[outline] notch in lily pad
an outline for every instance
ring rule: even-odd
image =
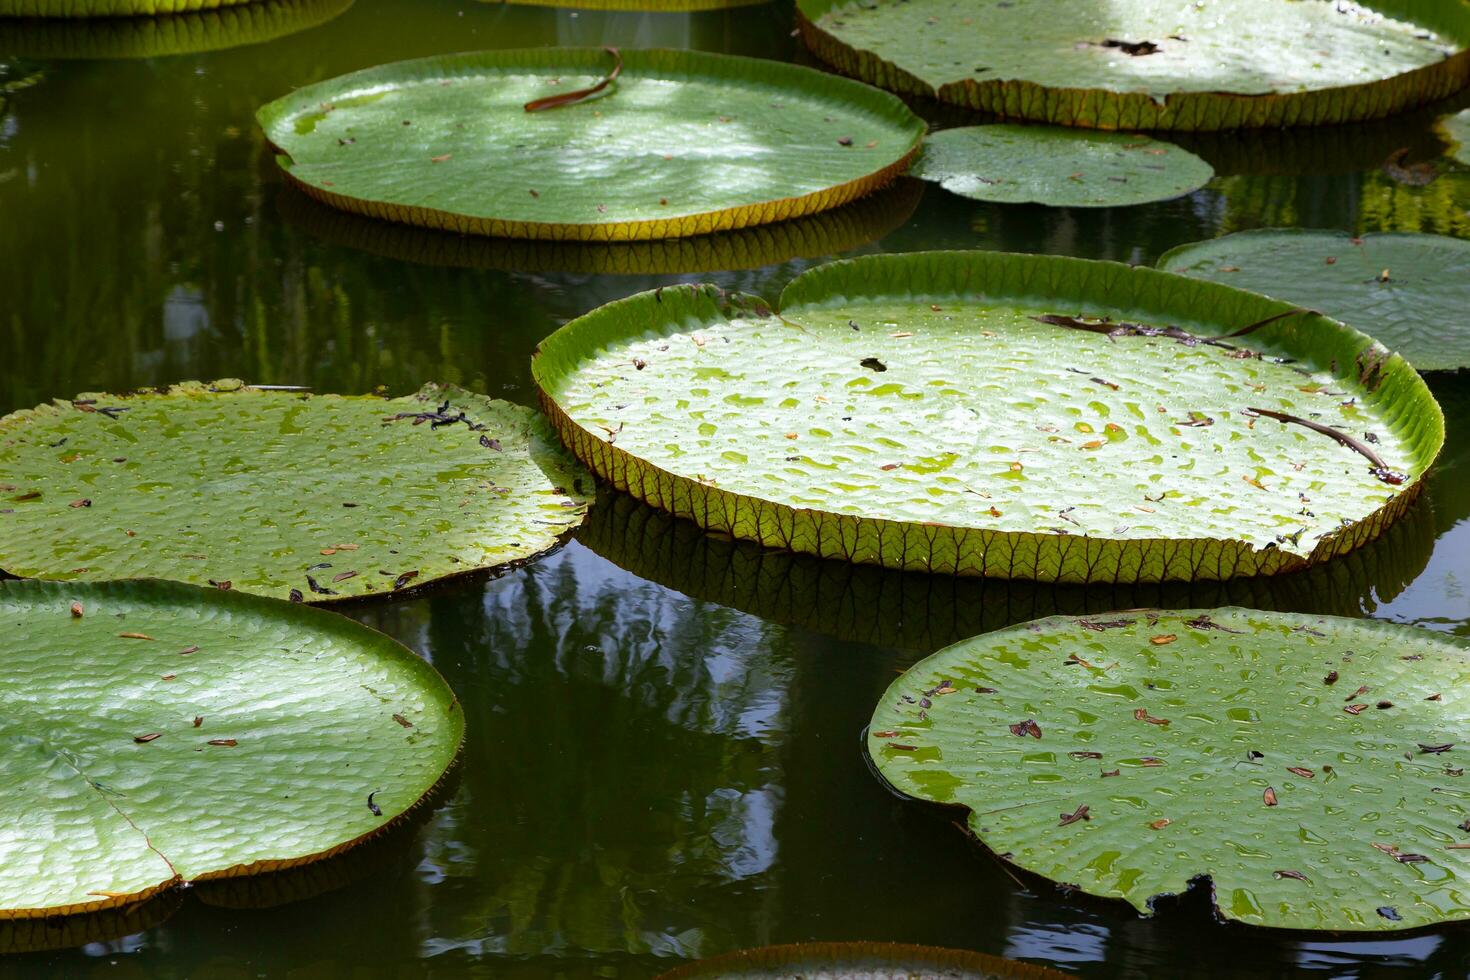
[[[440,799],[458,758],[464,732],[463,710],[435,668],[391,639],[343,617],[258,596],[158,581],[88,583],[0,582],[0,609],[8,626],[0,682],[7,708],[0,730],[0,767],[12,790],[0,795],[10,826],[45,826],[46,834],[11,835],[0,868],[0,936],[26,947],[80,941],[172,911],[156,904],[192,884],[200,897],[239,905],[241,881],[314,866],[325,879],[342,870],[335,860],[413,824]],[[128,634],[150,636],[149,644],[123,638]],[[86,615],[71,615],[77,601]]]
[[[579,524],[594,494],[593,479],[561,450],[542,417],[530,410],[450,386],[431,385],[407,397],[317,395],[299,390],[257,388],[231,380],[205,384],[193,382],[124,396],[89,394],[0,418],[0,470],[17,475],[17,490],[2,492],[0,567],[16,576],[78,581],[154,576],[314,603],[396,593],[436,580],[523,563],[552,548]]]
[[[1120,899],[1149,915],[1156,900],[1207,878],[1220,917],[1253,925],[1311,931],[1376,932],[1470,919],[1463,883],[1470,875],[1470,842],[1458,735],[1465,730],[1470,701],[1452,692],[1470,685],[1470,646],[1464,639],[1390,623],[1228,608],[1190,611],[1131,611],[1088,620],[1056,616],[960,642],[915,665],[889,688],[873,714],[866,745],[881,777],[905,796],[969,808],[968,827],[987,848],[1019,868],[1094,896]],[[1017,740],[1009,728],[1020,713],[1034,714],[1041,738]],[[918,698],[943,680],[955,691],[920,709]],[[1322,683],[1327,668],[1341,676],[1335,689]],[[1167,645],[1151,642],[1159,634],[1177,637]]]

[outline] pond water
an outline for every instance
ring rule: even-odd
[[[1367,550],[1307,575],[1213,586],[1085,590],[929,578],[834,565],[713,539],[607,490],[579,535],[551,557],[498,578],[458,581],[406,601],[347,610],[432,659],[463,701],[470,731],[459,789],[418,834],[349,886],[286,907],[233,911],[189,901],[166,924],[114,941],[0,962],[0,975],[143,977],[649,977],[690,957],[783,941],[861,939],[930,943],[1024,958],[1088,977],[1201,976],[1466,977],[1470,929],[1366,940],[1310,939],[1214,924],[1202,893],[1163,902],[1153,919],[1014,879],[952,826],[955,815],[894,798],[866,768],[860,735],[873,706],[896,672],[952,640],[1044,614],[1139,606],[1243,605],[1377,617],[1470,636],[1470,373],[1430,379],[1450,421],[1447,450],[1412,518]],[[1424,188],[1395,184],[1379,167],[1400,146],[1416,161],[1442,155],[1431,112],[1349,129],[1181,138],[1221,173],[1204,190],[1169,204],[1092,212],[978,204],[911,182],[831,217],[716,240],[640,246],[554,246],[464,239],[379,226],[326,211],[283,185],[252,118],[256,106],[301,85],[390,60],[465,49],[562,44],[666,45],[804,61],[784,2],[705,14],[611,14],[438,0],[302,0],[294,14],[319,25],[249,47],[141,58],[47,57],[109,53],[158,40],[89,27],[0,29],[0,412],[75,393],[225,376],[356,393],[381,385],[398,394],[439,379],[530,405],[529,355],[561,323],[607,301],[660,284],[707,280],[774,298],[785,281],[828,256],[947,247],[1044,252],[1149,263],[1173,245],[1263,225],[1470,234],[1470,172],[1449,173]],[[189,28],[196,45],[227,43],[204,19]]]

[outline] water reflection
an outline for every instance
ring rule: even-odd
[[[39,59],[80,59],[147,58],[198,53],[261,43],[323,24],[347,10],[354,0],[265,0],[249,5],[155,17],[117,17],[70,19],[48,18],[0,18],[0,54]]]
[[[605,491],[577,534],[578,541],[632,573],[697,598],[728,605],[769,620],[794,624],[844,640],[929,652],[967,637],[1051,614],[1084,614],[1140,607],[1199,608],[1227,605],[1351,616],[1370,614],[1397,596],[1424,571],[1435,545],[1436,521],[1429,505],[1417,506],[1373,544],[1320,567],[1284,576],[1215,582],[1076,587],[907,573],[793,554],[706,534],[691,522],[678,519],[623,494]]]
[[[372,220],[325,206],[291,187],[282,192],[277,209],[286,222],[326,241],[411,263],[553,275],[675,277],[764,268],[771,279],[785,283],[805,266],[793,261],[860,251],[906,221],[912,214],[926,186],[918,180],[903,179],[892,186],[844,207],[797,219],[729,232],[660,241],[625,243],[596,243],[537,241],[461,235]]]

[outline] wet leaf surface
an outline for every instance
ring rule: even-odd
[[[439,782],[457,754],[465,725],[450,690],[431,666],[387,637],[340,617],[242,593],[144,580],[122,583],[0,582],[0,613],[8,627],[1,683],[6,707],[0,726],[0,805],[8,832],[0,869],[0,916],[64,914],[127,905],[185,881],[268,871],[349,847],[385,824],[361,809],[361,797],[377,785],[387,820],[406,815]],[[119,621],[145,628],[162,642],[142,645],[116,634]],[[204,644],[175,676],[179,646],[191,639]],[[66,612],[74,601],[84,601],[91,615],[73,620]],[[411,733],[393,722],[395,713],[413,724]]]
[[[895,755],[886,740],[869,739],[868,749],[883,778],[908,796],[969,807],[969,827],[988,848],[1027,870],[1095,895],[1125,899],[1147,915],[1156,896],[1182,893],[1196,876],[1209,876],[1220,913],[1229,919],[1272,927],[1353,931],[1411,928],[1470,918],[1463,882],[1470,877],[1470,859],[1461,848],[1470,809],[1440,757],[1454,759],[1454,744],[1438,738],[1464,729],[1470,696],[1447,694],[1439,703],[1422,700],[1427,689],[1470,686],[1470,645],[1462,639],[1388,623],[1224,609],[1205,614],[1153,612],[1129,614],[1130,625],[1101,634],[1069,616],[1052,618],[963,641],[915,665],[892,685],[873,715],[872,728],[894,733],[914,750]],[[1395,695],[1395,712],[1344,715],[1339,698],[1322,698],[1321,669],[1326,663],[1372,690]],[[1022,706],[1046,732],[1045,753],[1014,739],[1007,729]],[[921,716],[905,697],[942,679],[951,678],[960,693],[936,702]],[[1113,665],[1104,673],[1083,673],[1062,664],[1068,651]],[[1140,725],[1144,700],[1168,707],[1170,725]],[[1158,627],[1173,627],[1180,641],[1162,647],[1148,642]],[[1138,838],[1140,821],[1168,833]],[[968,693],[978,683],[998,691],[983,698]],[[1098,769],[1113,777],[1099,792]],[[1397,918],[1376,914],[1380,906],[1394,908]]]
[[[1259,292],[1316,309],[1365,332],[1404,357],[1422,371],[1470,367],[1470,322],[1463,313],[1470,305],[1470,241],[1445,236],[1404,233],[1371,234],[1358,237],[1330,231],[1260,229],[1175,248],[1159,259],[1161,269]]]
[[[1202,188],[1215,173],[1209,164],[1180,147],[1139,134],[1097,133],[1045,126],[996,124],[943,130],[929,135],[909,174],[942,185],[947,191],[980,200],[1010,203],[1036,203],[1056,207],[1117,207],[1172,199]]]
[[[603,49],[559,48],[514,50],[432,58],[382,66],[307,87],[261,109],[259,118],[286,174],[308,193],[345,210],[416,225],[520,238],[606,241],[681,237],[805,215],[838,206],[892,181],[919,142],[925,125],[895,98],[845,79],[798,66],[696,52],[625,50],[616,80],[608,79],[611,61]],[[862,137],[862,145],[838,146],[837,136]],[[813,133],[831,133],[832,140],[813,140]]]
[[[909,569],[1080,582],[1226,577],[1299,567],[1332,551],[1349,528],[1376,526],[1410,500],[1441,439],[1436,426],[1411,427],[1386,401],[1385,370],[1408,382],[1395,393],[1439,417],[1429,395],[1407,367],[1333,322],[1233,290],[1119,266],[1065,259],[976,253],[921,253],[834,263],[800,276],[787,288],[779,315],[757,300],[704,288],[669,288],[610,304],[567,325],[543,343],[533,369],[562,437],[585,462],[621,489],[720,532],[782,548]],[[1376,466],[1361,452],[1314,429],[1262,419],[1253,407],[1374,434]],[[1193,411],[1214,420],[1204,427],[1187,424]]]
[[[581,520],[592,493],[591,478],[564,455],[538,415],[527,409],[452,388],[428,387],[414,396],[393,400],[256,390],[220,381],[212,386],[193,384],[127,398],[128,413],[116,419],[61,401],[0,419],[0,470],[24,480],[41,497],[1,519],[0,568],[23,577],[94,580],[148,575],[308,601],[382,594],[407,585],[526,560],[552,547]],[[48,444],[64,437],[79,459],[61,464]],[[370,567],[399,568],[392,583],[354,572]],[[93,505],[80,511],[63,504],[84,486]],[[491,435],[502,444],[502,452],[486,452],[479,440]],[[128,463],[110,462],[126,446]],[[323,572],[324,554],[339,565]]]
[[[1470,46],[1470,11],[1408,7],[1405,20],[1405,4],[1280,3],[1275,0],[1215,0],[1204,8],[1159,1],[1081,5],[1061,0],[797,0],[803,39],[819,56],[874,84],[1019,118],[1087,127],[1210,130],[1251,126],[1337,122],[1376,117],[1451,93],[1462,80],[1463,50]]]

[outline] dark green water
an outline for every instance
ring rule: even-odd
[[[822,563],[715,540],[606,492],[579,537],[548,559],[498,579],[462,582],[405,602],[350,610],[431,658],[461,697],[471,726],[461,785],[420,835],[357,883],[287,907],[234,912],[189,901],[164,925],[112,942],[0,962],[3,975],[139,977],[647,977],[687,958],[762,944],[817,939],[869,939],[941,944],[1030,959],[1090,977],[1252,976],[1464,977],[1470,969],[1470,929],[1359,941],[1310,940],[1215,925],[1202,894],[1164,904],[1155,918],[1017,883],[950,825],[953,816],[891,797],[866,769],[859,737],[874,702],[900,668],[962,636],[1053,612],[1231,603],[1377,617],[1470,635],[1470,375],[1431,378],[1449,419],[1448,449],[1413,517],[1369,549],[1308,575],[1211,587],[1075,590],[923,578]],[[329,213],[283,188],[251,119],[254,107],[299,85],[389,60],[480,47],[569,44],[669,45],[801,60],[784,3],[705,15],[603,14],[437,0],[360,0],[331,22],[265,43],[208,53],[122,59],[52,59],[146,41],[119,31],[1,26],[0,189],[0,412],[75,393],[225,376],[351,393],[442,379],[529,404],[529,354],[556,325],[608,300],[668,282],[708,279],[772,297],[789,278],[826,255],[947,247],[1036,251],[1147,262],[1175,244],[1261,224],[1470,234],[1470,172],[1448,173],[1426,188],[1400,187],[1378,167],[1399,146],[1421,160],[1442,154],[1430,113],[1350,130],[1199,138],[1190,143],[1223,174],[1201,192],[1169,204],[1098,212],[986,206],[910,184],[828,218],[706,242],[668,246],[566,248],[474,241],[387,228]],[[196,43],[225,42],[206,17],[188,23]],[[313,0],[303,14],[319,20],[347,0]]]

